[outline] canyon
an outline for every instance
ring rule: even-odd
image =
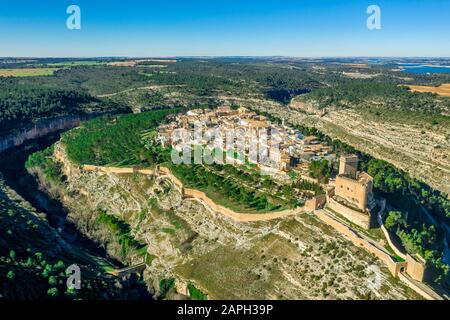
[[[295,125],[302,125],[316,128],[334,139],[338,139],[378,159],[384,160],[407,172],[413,177],[422,181],[445,194],[450,195],[450,128],[444,124],[434,126],[424,124],[419,121],[404,119],[405,120],[385,121],[369,116],[351,108],[345,109],[320,109],[312,103],[302,101],[301,96],[294,98],[288,106],[260,98],[247,99],[247,98],[238,99],[234,97],[222,96],[222,101],[235,101],[250,109],[262,112],[266,112],[281,119],[285,119],[285,122]]]
[[[147,245],[146,254],[152,257],[144,273],[144,278],[151,291],[158,296],[158,286],[160,279],[175,278],[177,293],[186,294],[187,285],[192,283],[212,299],[357,299],[371,298],[392,299],[420,298],[411,290],[392,277],[386,267],[378,260],[362,249],[355,246],[312,214],[307,213],[268,221],[241,222],[209,209],[202,203],[184,198],[179,189],[168,179],[157,179],[153,176],[137,173],[116,173],[97,170],[86,170],[68,160],[63,153],[57,156],[67,177],[66,181],[52,190],[58,190],[60,200],[68,210],[68,219],[77,225],[79,230],[102,245],[111,256],[129,265],[141,263],[143,258],[136,250],[129,250],[125,256],[121,255],[121,247],[109,230],[98,224],[98,212],[106,212],[129,225],[134,239]],[[381,279],[381,286],[374,290],[369,281],[375,277]],[[43,186],[49,186],[48,181],[40,181]]]
[[[32,172],[38,179],[42,189],[60,201],[67,211],[67,221],[74,225],[83,235],[99,244],[111,258],[125,265],[142,264],[143,256],[133,249],[125,254],[121,254],[121,245],[110,229],[98,224],[98,212],[106,212],[130,225],[133,237],[146,245],[147,255],[151,257],[144,274],[148,289],[157,298],[159,294],[159,281],[169,278],[175,278],[178,294],[187,295],[187,285],[193,283],[211,298],[224,299],[362,299],[369,298],[391,299],[420,298],[417,294],[392,277],[384,265],[361,248],[356,247],[312,214],[302,214],[255,221],[219,214],[204,203],[186,198],[173,179],[158,179],[150,174],[142,174],[121,169],[117,172],[80,167],[70,162],[63,152],[55,154],[55,159],[61,163],[66,179],[62,184],[57,185],[45,179],[45,175],[37,170]],[[81,119],[75,118],[57,118],[46,127],[35,127],[3,140],[3,146],[19,145],[23,141],[77,126]],[[375,277],[382,279],[382,286],[375,290],[367,282]],[[229,289],[222,288],[223,281],[230,283]]]
[[[85,116],[63,116],[57,117],[37,120],[34,124],[23,127],[16,130],[17,132],[12,133],[3,137],[0,137],[0,152],[3,152],[11,148],[16,147],[21,145],[25,142],[30,140],[37,139],[58,131],[67,130],[75,127],[79,125],[81,121],[88,118]]]

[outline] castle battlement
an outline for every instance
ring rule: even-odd
[[[370,222],[370,210],[374,207],[373,186],[373,178],[365,172],[361,172],[357,171],[358,159],[357,155],[343,155],[340,159],[340,164],[339,173],[336,178],[334,191],[332,199],[329,202],[329,206],[332,207],[351,221],[365,228],[369,228]]]
[[[362,186],[370,187],[371,184],[373,184],[373,178],[365,172],[357,172],[355,178],[348,176],[344,174],[339,174],[337,177],[343,180],[350,181],[355,184],[358,184]]]

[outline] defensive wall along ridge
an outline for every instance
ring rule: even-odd
[[[427,270],[426,269],[426,262],[419,256],[413,256],[406,252],[405,254],[398,242],[386,228],[383,222],[381,214],[385,206],[385,199],[382,204],[383,208],[378,214],[377,218],[381,229],[389,245],[395,253],[398,256],[406,261],[406,272],[401,272],[398,274],[398,278],[418,293],[430,300],[442,300],[441,296],[426,286],[423,282],[426,277]]]
[[[347,226],[341,223],[334,218],[323,210],[316,210],[315,215],[321,220],[327,224],[331,226],[336,230],[347,237],[351,242],[360,247],[362,247],[371,253],[384,262],[393,276],[397,277],[402,268],[406,267],[406,263],[402,262],[396,262],[390,255],[379,248],[375,245],[371,243],[366,239],[362,237],[356,232]]]
[[[247,222],[268,221],[296,215],[307,211],[307,206],[283,211],[256,214],[250,213],[244,213],[236,212],[230,209],[216,203],[203,192],[195,189],[185,188],[182,182],[177,177],[173,175],[169,168],[161,166],[159,166],[153,169],[144,169],[129,167],[112,167],[88,165],[82,165],[78,168],[83,171],[98,172],[109,174],[140,174],[154,176],[158,179],[166,179],[170,180],[174,187],[176,189],[181,193],[184,199],[196,201],[202,204],[213,212],[221,214],[235,221],[242,222]],[[73,164],[67,165],[69,162],[59,143],[55,147],[55,158],[62,162],[65,166],[64,170],[66,174],[75,169]]]
[[[177,190],[182,194],[183,198],[195,200],[206,206],[213,211],[224,215],[236,221],[244,222],[267,221],[295,215],[304,212],[304,207],[300,208],[269,213],[253,214],[236,212],[223,206],[217,204],[203,192],[195,189],[185,188],[180,180],[171,173],[170,169],[161,166],[154,169],[123,168],[113,167],[103,167],[88,165],[83,165],[81,170],[100,172],[112,174],[131,174],[136,173],[146,175],[151,175],[160,178],[165,178],[169,179]]]
[[[393,257],[390,254],[383,250],[366,238],[361,236],[355,231],[337,220],[324,210],[315,210],[314,213],[321,221],[327,224],[343,235],[355,245],[363,248],[382,261],[387,267],[391,274],[399,279],[406,285],[427,300],[442,300],[442,297],[440,296],[429,287],[419,281],[414,279],[414,275],[409,275],[409,272],[406,272],[409,267],[410,271],[412,267],[414,269],[418,268],[413,258],[409,255],[404,255],[407,261],[395,261]]]
[[[416,269],[415,261],[410,255],[402,253],[396,246],[391,239],[389,234],[382,223],[381,227],[389,243],[397,255],[407,261],[396,261],[387,251],[382,249],[367,238],[358,234],[358,232],[334,218],[324,210],[322,208],[326,202],[326,196],[324,195],[315,197],[307,201],[304,207],[272,213],[257,214],[239,213],[217,204],[203,192],[198,190],[185,188],[180,180],[171,173],[170,169],[160,166],[153,169],[126,168],[118,167],[109,167],[88,165],[84,165],[77,167],[68,161],[64,151],[58,143],[55,147],[55,157],[64,164],[64,173],[74,170],[79,170],[95,172],[100,172],[108,174],[135,174],[135,173],[154,176],[158,179],[167,179],[171,181],[173,185],[182,195],[184,199],[197,201],[205,206],[209,210],[214,213],[219,213],[235,221],[242,222],[271,221],[271,220],[293,216],[306,212],[313,212],[323,222],[330,226],[343,235],[355,245],[363,248],[367,251],[371,253],[385,264],[392,275],[398,278],[409,287],[426,299],[431,300],[438,300],[442,298],[432,290],[419,281],[414,279],[416,273],[421,273],[423,269],[415,270],[412,274],[406,275],[408,269]]]
[[[442,298],[427,286],[415,279],[415,273],[423,273],[423,269],[416,266],[415,260],[409,255],[402,254],[391,241],[388,233],[386,237],[396,252],[401,253],[398,255],[407,261],[397,261],[387,252],[349,227],[335,219],[324,210],[315,210],[322,205],[324,196],[318,196],[308,201],[304,207],[272,213],[260,214],[253,214],[239,213],[217,204],[207,196],[204,192],[193,189],[185,188],[180,180],[174,176],[168,168],[164,167],[158,167],[154,169],[123,168],[111,167],[103,167],[88,165],[83,165],[81,170],[100,172],[114,174],[131,174],[136,173],[155,176],[159,178],[167,178],[173,183],[174,187],[182,193],[184,199],[193,200],[199,202],[212,212],[221,214],[235,221],[242,222],[268,221],[291,216],[309,211],[313,211],[320,220],[330,226],[343,235],[355,245],[363,248],[382,261],[387,267],[391,274],[399,279],[410,288],[423,297],[428,300],[440,300]],[[411,270],[415,271],[409,276],[405,275]]]

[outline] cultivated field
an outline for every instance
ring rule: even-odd
[[[0,69],[0,77],[10,77],[8,76],[17,77],[40,76],[44,76],[53,75],[55,71],[59,70],[59,68],[19,68],[15,69]]]
[[[126,61],[119,61],[111,62],[106,65],[110,66],[129,67],[135,67],[138,62],[134,60],[128,60]]]
[[[93,60],[82,60],[80,61],[73,61],[63,62],[59,62],[48,64],[48,66],[68,67],[75,66],[91,66],[104,65],[107,63],[105,62]]]
[[[450,84],[442,84],[441,86],[437,87],[427,86],[407,85],[411,91],[416,92],[429,92],[438,94],[438,95],[450,97]]]

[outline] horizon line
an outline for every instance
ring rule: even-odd
[[[350,58],[377,59],[402,58],[419,59],[423,58],[428,59],[432,58],[445,59],[450,59],[450,56],[389,56],[391,55],[383,56],[360,56],[356,55],[354,56],[350,55],[334,56],[300,56],[278,55],[179,55],[145,56],[136,56],[131,55],[127,56],[0,56],[0,59],[6,59],[10,58],[19,59],[109,59],[113,58],[118,59],[146,59],[189,58],[239,58],[284,58],[307,59],[343,59]]]

